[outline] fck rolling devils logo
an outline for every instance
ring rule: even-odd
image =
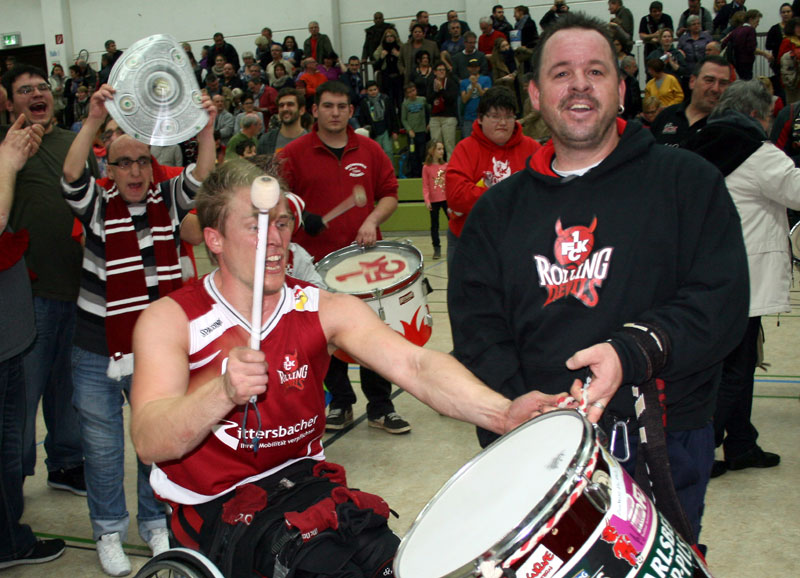
[[[546,288],[548,295],[544,306],[571,295],[588,307],[595,307],[599,300],[597,288],[601,286],[608,274],[613,248],[607,247],[594,252],[594,232],[597,226],[596,216],[588,226],[574,226],[564,229],[559,218],[555,225],[556,238],[553,248],[555,263],[551,263],[546,256],[533,255],[540,286]]]

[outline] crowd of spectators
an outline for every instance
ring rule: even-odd
[[[431,24],[429,12],[420,9],[404,31],[375,11],[372,25],[366,28],[362,52],[345,59],[336,53],[330,38],[315,20],[308,23],[308,37],[301,42],[292,35],[273,40],[272,28],[264,27],[255,41],[255,50],[239,53],[220,31],[213,35],[213,44],[201,47],[198,58],[189,43],[182,43],[200,85],[212,98],[219,95],[218,142],[224,148],[232,136],[239,133],[243,116],[255,112],[261,125],[255,139],[272,129],[281,129],[277,106],[278,91],[293,87],[310,103],[318,86],[329,80],[340,80],[349,88],[354,109],[350,123],[355,129],[363,125],[391,156],[401,148],[397,137],[404,133],[415,145],[401,169],[403,176],[421,177],[422,154],[429,140],[443,141],[447,160],[460,138],[468,137],[479,94],[495,84],[507,87],[514,94],[516,115],[528,135],[543,141],[549,136],[531,108],[526,88],[532,55],[541,31],[571,10],[566,0],[555,0],[537,24],[526,5],[514,6],[511,19],[499,3],[477,22],[476,31],[452,9],[440,25]],[[652,1],[636,32],[634,15],[621,0],[608,0],[609,25],[626,82],[625,119],[638,118],[648,125],[647,117],[642,117],[642,97],[656,97],[660,110],[683,100],[690,91],[689,82],[695,68],[707,55],[722,54],[732,65],[732,78],[752,78],[754,61],[759,55],[770,61],[772,90],[783,103],[797,100],[800,88],[797,58],[800,53],[800,18],[795,19],[790,3],[780,5],[780,22],[769,29],[766,50],[757,49],[755,33],[763,15],[757,10],[746,10],[743,1],[726,3],[718,0],[708,7],[701,6],[701,0],[687,0],[687,9],[675,16],[664,13],[662,1]],[[113,64],[122,55],[114,40],[107,40],[99,73],[81,58],[66,70],[54,64],[50,78],[59,125],[79,131],[90,94],[108,77]],[[420,135],[419,113],[413,129],[408,123],[408,84],[416,86],[415,109],[422,103],[425,129]],[[309,110],[299,120],[306,131],[314,123]],[[647,71],[645,91],[639,88],[638,70]],[[368,78],[373,78],[379,98],[369,95]],[[644,45],[638,57],[633,48],[636,39]],[[226,149],[221,148],[220,158],[226,157]]]

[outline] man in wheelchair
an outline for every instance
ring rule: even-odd
[[[203,184],[196,203],[208,253],[219,267],[201,281],[156,302],[141,314],[134,333],[135,368],[131,396],[133,442],[142,461],[154,464],[150,482],[157,495],[172,507],[171,526],[173,543],[201,551],[217,565],[224,576],[309,577],[367,577],[392,575],[392,560],[399,541],[386,524],[390,509],[380,497],[347,488],[343,467],[325,462],[322,440],[325,424],[323,380],[331,353],[339,348],[440,412],[501,434],[537,415],[555,408],[559,397],[534,391],[512,402],[484,385],[451,356],[414,346],[386,326],[368,306],[352,295],[330,293],[285,275],[293,218],[284,196],[270,212],[263,284],[261,350],[248,349],[258,213],[250,200],[250,184],[264,173],[245,161],[232,161],[215,170]]]

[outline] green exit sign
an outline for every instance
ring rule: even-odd
[[[4,47],[13,47],[21,45],[21,36],[18,32],[16,33],[6,33],[2,34],[3,42]]]

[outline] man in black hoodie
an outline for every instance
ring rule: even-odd
[[[545,30],[534,57],[530,96],[554,137],[530,158],[527,168],[493,187],[475,204],[457,246],[447,293],[456,357],[485,382],[512,399],[532,389],[555,393],[570,388],[574,397],[587,401],[589,419],[609,430],[619,423],[627,424],[630,438],[638,439],[632,387],[656,378],[663,387],[667,446],[674,485],[696,540],[714,452],[712,414],[722,360],[741,338],[748,317],[747,265],[739,219],[720,173],[695,154],[656,145],[651,134],[639,125],[617,119],[624,91],[611,40],[602,21],[571,13]],[[588,367],[594,377],[584,392],[580,379]],[[484,446],[496,437],[479,429],[479,440]],[[636,462],[635,456],[623,465],[630,471]]]

